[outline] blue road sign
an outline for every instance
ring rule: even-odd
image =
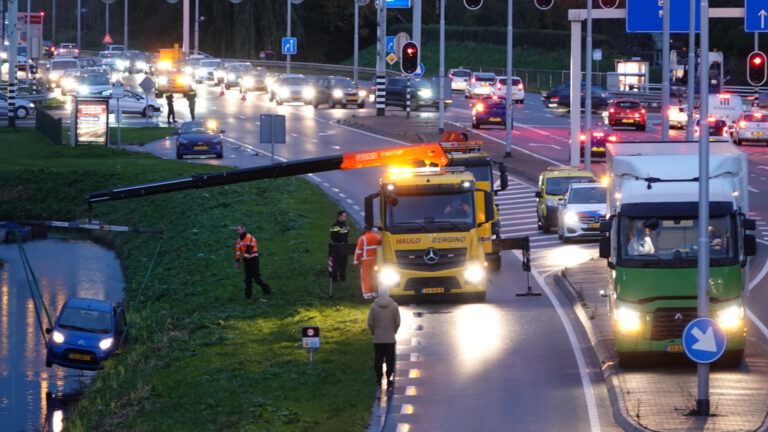
[[[727,337],[724,331],[719,327],[714,319],[710,318],[697,318],[690,322],[684,330],[682,337],[682,343],[686,354],[694,361],[698,363],[710,363],[716,360],[724,353],[727,342]]]
[[[765,19],[768,15],[768,0],[745,0],[745,31],[750,32],[768,32],[768,20]]]
[[[419,63],[419,67],[417,71],[412,75],[414,78],[418,78],[422,77],[425,71],[425,67],[423,63]]]
[[[295,55],[297,52],[297,38],[293,37],[289,38],[285,37],[287,38],[282,38],[281,42],[282,50],[282,54],[287,55]]]
[[[386,52],[395,52],[395,41],[396,37],[394,36],[386,36]]]
[[[626,15],[627,13],[626,26],[627,32],[632,33],[661,33],[663,25],[663,6],[660,1],[638,0],[627,0]],[[670,32],[675,33],[687,33],[689,30],[689,0],[670,0]],[[696,1],[696,16],[695,31],[700,32],[700,2]]]
[[[411,8],[411,0],[386,0],[386,7],[389,8]],[[377,4],[379,3],[377,0]]]

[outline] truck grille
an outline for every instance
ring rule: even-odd
[[[433,262],[432,256],[428,256],[430,249],[418,250],[404,250],[396,251],[396,258],[398,266],[405,270],[433,272],[457,268],[463,266],[466,261],[467,248],[452,248],[450,249],[433,249],[434,255],[437,259]],[[425,257],[430,258],[429,261]]]
[[[445,293],[455,290],[461,289],[461,286],[457,278],[453,277],[424,277],[422,278],[412,278],[407,281],[404,288],[404,291],[412,291],[416,293],[422,293],[422,290],[426,288],[443,288]]]
[[[678,339],[682,338],[683,331],[689,322],[696,318],[697,314],[696,308],[658,308],[653,314],[651,332],[651,340],[659,340]]]

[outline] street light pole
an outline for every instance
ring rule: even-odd
[[[56,0],[52,0],[52,22],[51,43],[55,43],[56,37]]]
[[[439,40],[439,72],[438,70],[439,79],[439,133],[443,133],[445,129],[445,78],[444,80],[445,72],[445,0],[440,0],[440,17]]]
[[[286,0],[287,2],[287,38],[291,38],[291,0]],[[286,73],[290,73],[291,69],[291,54],[286,54]]]
[[[15,106],[16,96],[17,74],[17,62],[18,40],[17,24],[18,16],[18,0],[9,0],[8,5],[8,21],[7,36],[9,40],[8,71],[7,103],[8,126],[15,129]]]
[[[668,114],[670,102],[670,6],[671,0],[663,0],[662,39],[662,75],[661,114],[662,112],[661,121],[662,125],[661,136],[662,141],[669,141],[669,116]]]
[[[695,95],[696,64],[695,61],[695,22],[696,16],[695,12],[696,0],[689,0],[689,27],[687,79],[687,116],[686,141],[692,141],[694,138],[694,132],[693,127],[694,121],[693,114]],[[670,114],[662,112],[665,117]]]
[[[81,0],[77,0],[77,41],[78,49],[82,47],[81,42],[81,14],[82,16]]]
[[[358,0],[353,0],[354,4],[354,36],[353,75],[353,79],[356,83],[358,80],[358,72],[359,50],[359,5]]]
[[[190,9],[190,5],[189,0],[183,0],[183,53],[186,57],[189,53],[190,45]]]
[[[195,55],[199,55],[199,24],[200,20],[199,7],[199,0],[195,0],[195,17],[194,40],[194,51]]]
[[[124,11],[124,27],[123,44],[126,51],[128,48],[128,19],[129,15],[128,11],[129,7],[129,0],[125,0]]]
[[[106,25],[105,27],[106,29],[106,33],[104,34],[109,34],[109,8],[110,4],[106,2],[105,3],[106,12],[105,10]]]
[[[422,15],[422,0],[413,0],[412,11],[413,15],[412,40],[421,48],[421,37]]]
[[[593,136],[592,129],[592,63],[592,22],[593,0],[587,0],[587,21],[586,50],[585,97],[585,113],[586,137],[584,147],[584,169],[589,172],[591,168],[591,162],[592,140]]]
[[[385,85],[386,81],[385,72],[385,54],[386,48],[385,44],[386,34],[386,0],[376,0],[377,6],[377,50],[376,73],[376,102],[377,116],[385,116],[385,108],[386,90]]]
[[[512,49],[513,27],[513,0],[508,0],[507,21],[507,42],[506,83],[506,101],[505,138],[505,157],[511,157],[511,145],[512,123],[513,119],[511,98],[512,90],[512,83],[511,79],[512,75],[512,57],[513,53]]]
[[[707,125],[709,90],[709,0],[701,0],[700,15],[700,48],[701,52],[700,81],[700,108],[699,149],[699,210],[698,243],[699,251],[697,263],[698,270],[697,287],[697,301],[698,317],[709,317],[709,288],[710,244],[708,229],[710,212],[709,201],[709,129]],[[709,364],[699,363],[697,367],[697,396],[696,405],[698,415],[706,416],[710,415],[709,382]],[[689,129],[694,125],[688,124]]]

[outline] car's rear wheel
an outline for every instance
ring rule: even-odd
[[[357,106],[359,109],[363,109],[365,107],[365,103],[366,102],[362,101],[358,103]]]
[[[22,119],[26,118],[29,114],[28,108],[21,106],[15,109],[16,117],[18,119]]]
[[[318,100],[313,100],[312,106],[316,109],[320,106],[319,105],[317,101]]]
[[[143,113],[142,112],[143,117],[148,118],[153,116],[154,112],[154,107],[150,105],[144,108]]]
[[[644,131],[646,130],[646,126],[644,123],[643,125],[639,125],[636,129],[640,131]]]

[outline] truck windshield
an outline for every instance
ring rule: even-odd
[[[684,218],[680,219],[651,217],[647,218],[621,217],[619,228],[621,259],[647,263],[641,266],[654,267],[695,267],[698,254],[698,218]],[[731,265],[736,255],[735,229],[732,217],[728,216],[711,217],[708,229],[710,241],[710,257],[714,266]]]
[[[473,228],[475,219],[473,193],[469,191],[456,193],[428,195],[399,195],[394,199],[386,201],[386,225],[388,230],[394,233],[415,232],[462,231],[467,231]]]
[[[466,170],[472,173],[474,177],[476,182],[490,182],[492,177],[492,173],[490,164],[488,165],[465,166]]]

